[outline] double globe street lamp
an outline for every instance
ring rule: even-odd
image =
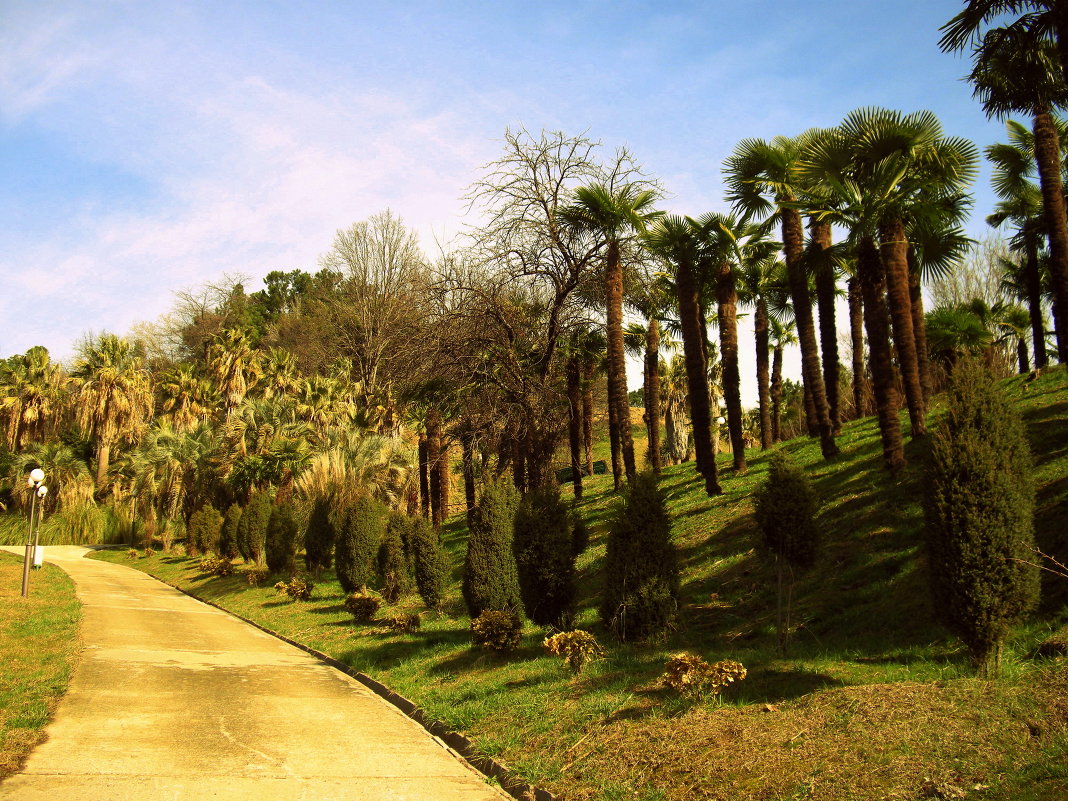
[[[43,517],[44,501],[49,489],[43,484],[45,473],[39,468],[35,468],[30,472],[27,483],[27,487],[31,493],[31,502],[29,516],[29,523],[25,553],[22,586],[22,597],[27,597],[29,589],[29,577],[32,553],[33,563],[38,564],[37,558],[41,519]]]

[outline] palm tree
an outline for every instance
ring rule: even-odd
[[[1054,43],[1047,39],[1034,40],[1024,28],[1010,26],[988,30],[973,53],[973,66],[969,79],[988,116],[1002,116],[1012,113],[1031,113],[1033,122],[1033,142],[1050,254],[1049,268],[1058,356],[1061,362],[1068,362],[1068,220],[1062,183],[1061,146],[1052,109],[1068,105],[1068,91]]]
[[[208,370],[224,400],[227,421],[237,407],[241,405],[247,393],[258,381],[261,375],[260,359],[247,334],[235,329],[227,329],[217,334],[208,347],[207,358]]]
[[[76,396],[78,423],[93,440],[97,459],[96,486],[99,492],[105,486],[111,450],[118,443],[135,439],[144,423],[152,416],[153,400],[149,374],[140,355],[131,343],[112,334],[105,333],[96,338],[87,338],[79,347],[71,375],[77,381]]]
[[[1045,367],[1048,362],[1045,343],[1045,324],[1042,293],[1041,251],[1046,234],[1046,219],[1043,213],[1042,191],[1035,181],[1036,164],[1033,131],[1012,119],[1006,121],[1008,142],[988,146],[984,152],[993,167],[992,185],[1000,200],[993,213],[987,217],[987,223],[996,228],[1009,222],[1016,231],[1010,240],[1010,248],[1021,254],[1022,260],[1019,264],[1002,263],[1006,291],[1026,303],[1030,315],[1035,368]],[[1063,119],[1055,115],[1053,121],[1058,133],[1062,156],[1068,141],[1068,126]]]
[[[185,432],[193,430],[203,419],[220,406],[218,395],[211,383],[198,375],[193,365],[186,363],[180,363],[162,375],[157,385],[158,398],[161,415],[168,420],[176,431]]]
[[[964,356],[982,353],[992,344],[993,336],[981,319],[972,311],[964,307],[940,306],[927,313],[928,341],[932,357],[950,374]]]
[[[748,217],[776,213],[782,225],[782,238],[788,279],[801,351],[803,380],[815,406],[823,456],[829,459],[838,453],[822,376],[808,283],[803,264],[803,228],[801,214],[796,205],[804,190],[803,180],[797,169],[805,140],[777,137],[770,142],[758,139],[742,140],[725,163],[728,201]]]
[[[16,452],[32,443],[42,441],[57,423],[65,402],[67,381],[61,366],[51,361],[47,349],[36,345],[22,355],[17,355],[0,362],[0,424],[3,428],[8,448]]]
[[[665,262],[672,271],[678,300],[680,332],[682,336],[697,470],[704,478],[706,493],[710,496],[723,493],[718,481],[712,439],[712,421],[707,372],[706,334],[700,300],[700,284],[698,270],[707,248],[708,229],[692,218],[668,215],[654,221],[643,238],[646,247]]]
[[[675,353],[670,361],[662,360],[660,367],[662,408],[664,413],[666,450],[669,459],[675,464],[689,460],[691,451],[689,429],[686,411],[688,400],[688,390],[685,359],[683,355]]]
[[[651,208],[657,197],[657,192],[628,184],[618,188],[602,184],[592,184],[575,190],[575,203],[561,213],[563,218],[580,229],[598,232],[605,240],[605,292],[609,403],[616,415],[624,464],[628,480],[632,479],[636,471],[630,422],[623,338],[623,271],[621,255],[621,241],[632,231],[642,231],[648,222],[657,215]]]
[[[808,246],[804,254],[805,269],[814,276],[819,323],[819,336],[822,360],[824,386],[832,429],[835,436],[841,434],[841,419],[839,395],[839,360],[835,311],[835,302],[837,295],[837,264],[832,252],[832,224],[826,219],[811,218],[809,222],[810,233]]]

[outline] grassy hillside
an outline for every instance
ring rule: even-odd
[[[591,548],[579,559],[582,609],[578,624],[599,634],[609,654],[575,679],[540,648],[544,632],[528,626],[523,649],[507,658],[471,649],[458,584],[466,533],[461,520],[453,520],[444,533],[458,579],[444,615],[426,615],[422,630],[411,635],[351,624],[335,581],[320,583],[310,603],[291,603],[267,588],[250,588],[240,575],[227,579],[205,577],[184,557],[163,556],[129,562],[343,660],[424,706],[530,780],[572,799],[862,799],[905,798],[1068,799],[1068,666],[1063,658],[1036,658],[1037,644],[1068,624],[1068,580],[1044,574],[1042,606],[1009,643],[1005,678],[993,683],[975,680],[965,650],[936,623],[924,578],[921,513],[923,442],[908,445],[909,467],[894,481],[884,473],[876,423],[870,419],[848,424],[840,441],[843,454],[831,463],[821,459],[817,442],[800,439],[781,445],[806,467],[824,503],[821,521],[827,543],[817,567],[798,577],[791,654],[783,659],[775,651],[775,573],[754,547],[751,494],[767,473],[767,454],[752,451],[746,476],[723,475],[724,496],[705,498],[691,464],[667,468],[663,475],[684,569],[680,628],[665,643],[648,648],[612,645],[595,621],[606,520],[615,501],[610,475],[592,478],[578,510],[593,528]],[[1004,387],[1025,416],[1035,456],[1038,493],[1036,532],[1040,548],[1065,560],[1068,547],[1068,372],[1062,367],[1033,382],[1012,378]],[[667,656],[682,649],[696,652],[711,662],[727,658],[743,661],[750,674],[718,704],[685,702],[658,685]],[[419,608],[412,597],[383,613]]]

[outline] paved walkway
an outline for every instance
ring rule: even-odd
[[[73,577],[83,609],[81,658],[44,743],[32,753],[23,771],[0,784],[0,799],[15,801],[206,801],[296,801],[498,801],[508,798],[415,723],[356,681],[295,648],[128,567],[83,558],[86,548],[48,547],[45,556]]]

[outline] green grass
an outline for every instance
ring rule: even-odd
[[[0,552],[0,653],[4,654],[0,662],[0,779],[17,771],[28,754],[43,739],[43,731],[60,696],[65,692],[78,651],[77,633],[81,607],[75,597],[73,581],[57,567],[47,564],[31,575],[29,598],[21,598],[22,558]]]
[[[1068,580],[1044,575],[1042,605],[1009,642],[1005,677],[994,683],[977,681],[965,650],[937,623],[924,577],[921,508],[924,442],[907,444],[908,467],[894,480],[885,473],[874,419],[848,423],[839,442],[843,455],[826,463],[816,442],[802,438],[780,445],[805,467],[822,498],[826,546],[817,567],[797,578],[792,649],[785,659],[775,651],[775,573],[754,547],[751,493],[766,475],[769,454],[752,451],[747,474],[732,475],[729,454],[720,457],[722,497],[706,498],[691,464],[668,468],[662,473],[684,570],[679,627],[665,643],[644,647],[612,645],[596,620],[607,519],[615,502],[611,476],[590,477],[578,509],[591,528],[591,548],[579,558],[580,626],[596,632],[609,647],[608,656],[574,678],[539,646],[544,632],[528,626],[522,649],[507,658],[472,649],[457,586],[467,530],[454,518],[443,530],[456,581],[443,614],[425,614],[422,631],[405,635],[353,624],[340,605],[340,587],[327,575],[309,603],[289,602],[266,587],[250,589],[240,575],[225,580],[198,574],[190,560],[165,555],[130,563],[364,670],[467,735],[529,780],[570,798],[733,799],[944,797],[959,789],[970,798],[1068,798],[1068,671],[1063,660],[1035,660],[1036,643],[1068,622]],[[1031,383],[1017,377],[1004,385],[1025,416],[1034,450],[1038,495],[1036,534],[1041,550],[1064,558],[1068,550],[1068,372],[1062,367]],[[657,684],[667,657],[681,650],[744,662],[750,675],[717,704],[697,704],[674,697]],[[418,598],[408,598],[382,615],[418,609]]]

